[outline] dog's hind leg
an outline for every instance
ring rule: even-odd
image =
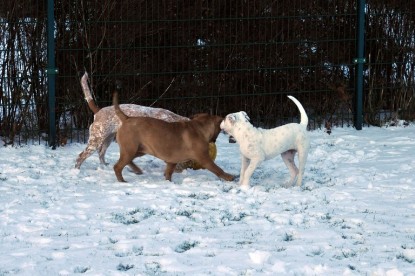
[[[121,147],[121,144],[120,146],[120,157],[118,161],[116,163],[113,168],[118,181],[121,182],[126,182],[123,177],[122,175],[122,171],[125,166],[128,165],[135,164],[131,161],[133,160],[135,156],[129,152],[131,152],[131,150],[129,151],[124,148]]]
[[[128,164],[129,167],[134,173],[139,175],[143,174],[142,170],[132,161]],[[145,155],[146,154],[141,153],[137,153],[135,156],[135,158],[138,157]]]
[[[125,166],[131,162],[129,161],[124,159],[120,157],[120,158],[114,166],[113,168],[118,181],[121,182],[126,182],[123,177],[122,175],[122,171]]]
[[[302,147],[298,149],[298,150],[299,170],[296,184],[297,186],[301,186],[302,185],[302,181],[305,169],[305,165],[307,160],[308,152],[308,147],[307,145],[304,147]]]
[[[142,170],[132,161],[128,164],[128,165],[131,170],[135,173],[139,175],[143,174]]]
[[[175,169],[177,164],[173,163],[167,163],[166,161],[166,168],[164,173],[165,179],[171,181],[172,175]]]
[[[97,149],[97,142],[93,140],[89,140],[88,143],[88,144],[84,151],[83,151],[79,154],[77,159],[76,161],[75,168],[79,169],[82,164],[85,160],[87,158],[93,154]]]
[[[105,162],[105,154],[109,146],[114,139],[115,135],[115,133],[108,135],[102,142],[98,150],[99,159],[101,164],[107,165],[109,164]]]
[[[87,158],[93,154],[97,149],[101,149],[101,147],[103,142],[103,138],[101,135],[96,134],[100,132],[100,124],[93,123],[90,127],[88,143],[87,146],[84,151],[79,154],[77,159],[76,161],[75,168],[79,169],[82,164],[85,160]]]
[[[299,174],[299,170],[296,166],[294,161],[294,157],[296,152],[296,150],[289,150],[287,151],[282,153],[281,156],[285,164],[289,170],[290,174],[290,178],[289,185],[291,186],[293,185],[296,178]]]

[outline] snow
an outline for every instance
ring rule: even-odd
[[[128,183],[117,183],[112,167],[118,158],[118,146],[114,142],[106,153],[110,166],[99,165],[97,153],[86,160],[80,170],[74,168],[75,159],[84,148],[85,144],[72,144],[53,150],[43,145],[34,145],[18,147],[0,147],[0,275],[306,275],[415,275],[415,125],[406,127],[368,128],[358,131],[351,128],[335,128],[331,135],[319,130],[310,132],[312,143],[302,187],[283,188],[290,176],[280,157],[266,162],[254,172],[250,190],[241,190],[236,182],[224,182],[206,170],[189,170],[173,175],[174,183],[163,180],[164,162],[150,156],[139,157],[136,161],[144,171],[144,175],[135,175],[126,169],[123,174]],[[217,164],[233,175],[239,175],[240,163],[238,144],[228,144],[228,137],[221,133],[217,142],[218,151]]]

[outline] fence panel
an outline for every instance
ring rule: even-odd
[[[404,1],[398,0],[392,1],[370,0],[367,7],[366,42],[366,55],[367,63],[365,69],[365,90],[364,97],[365,115],[365,120],[368,124],[381,126],[384,121],[396,121],[398,118],[413,121],[415,118],[415,100],[414,102],[415,91],[415,1]]]
[[[323,1],[295,0],[212,1],[194,0],[139,1],[129,0],[55,0],[56,36],[56,65],[59,71],[56,86],[56,121],[59,143],[87,141],[87,129],[94,118],[83,98],[79,80],[85,70],[89,73],[91,86],[97,103],[101,107],[109,105],[116,83],[122,83],[121,102],[162,107],[186,116],[200,112],[207,112],[221,115],[242,110],[247,112],[256,126],[271,127],[298,120],[298,110],[285,96],[295,95],[304,105],[310,118],[309,128],[353,125],[355,85],[357,14],[357,0]],[[382,121],[397,117],[413,120],[414,112],[414,37],[415,1],[395,0],[366,0],[366,10],[364,82],[364,117],[366,123],[380,125]],[[22,104],[29,103],[24,97],[17,99],[11,97],[20,89],[25,97],[31,97],[31,114],[14,123],[37,137],[39,133],[47,133],[46,93],[45,78],[46,61],[45,16],[46,7],[32,1],[18,1],[4,0],[10,7],[0,9],[1,60],[5,61],[1,69],[3,95],[0,104],[1,136],[11,139],[10,133],[22,133],[12,131],[8,112],[13,113],[9,105],[15,102]],[[32,58],[30,66],[10,64],[12,53]],[[13,25],[9,22],[20,22],[20,28],[38,28],[37,32],[30,30],[20,32],[18,37],[12,35]],[[20,54],[10,46],[25,40],[23,50]],[[31,83],[23,87],[13,82],[18,78]],[[26,14],[17,11],[16,5],[26,5]],[[27,114],[19,111],[13,114]]]
[[[46,8],[43,1],[8,1],[2,1],[0,8],[0,138],[5,144],[36,143],[46,142],[46,133],[48,129],[47,108],[47,91],[45,70],[46,60]]]

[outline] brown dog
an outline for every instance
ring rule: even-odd
[[[132,162],[134,158],[145,154],[149,154],[165,161],[167,165],[164,173],[165,179],[170,181],[177,163],[189,160],[196,161],[204,168],[209,170],[219,177],[230,182],[235,178],[224,171],[213,162],[209,155],[209,142],[215,142],[220,132],[220,124],[224,118],[206,114],[197,114],[191,121],[179,122],[167,122],[162,120],[149,117],[128,117],[120,108],[118,102],[118,94],[114,92],[113,103],[116,114],[122,123],[117,132],[116,138],[120,148],[120,157],[118,161],[114,166],[114,170],[118,181],[125,182],[122,173],[123,168],[128,164],[138,174],[142,173],[141,169]]]

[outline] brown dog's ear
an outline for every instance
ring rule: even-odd
[[[214,116],[216,117],[215,121],[216,119],[216,124],[218,125],[222,124],[220,123],[225,119],[223,117],[219,116]]]

